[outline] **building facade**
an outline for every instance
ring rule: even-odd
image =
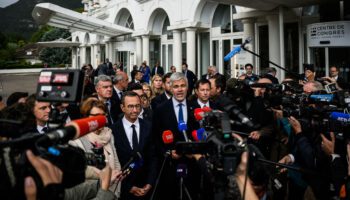
[[[281,5],[262,4],[266,1],[253,0],[248,2],[235,0],[108,0],[83,0],[84,10],[83,15],[92,17],[130,29],[132,33],[111,35],[98,34],[95,30],[88,31],[71,28],[72,34],[72,41],[81,43],[80,47],[73,50],[72,65],[79,68],[86,63],[90,63],[95,67],[107,57],[114,63],[121,63],[129,73],[133,65],[139,65],[146,60],[151,68],[158,62],[168,72],[173,64],[180,72],[182,62],[186,62],[191,70],[198,75],[206,73],[208,66],[215,65],[226,77],[236,77],[244,71],[243,67],[247,63],[254,63],[256,73],[272,65],[267,62],[267,59],[291,71],[298,73],[302,72],[302,63],[314,63],[318,74],[328,74],[329,67],[335,65],[340,67],[340,73],[347,78],[350,66],[350,21],[350,8],[348,1],[326,1],[322,4],[316,4],[320,1],[297,1],[281,0]],[[266,59],[261,59],[243,50],[226,63],[223,58],[228,53],[236,46],[242,44],[249,36],[253,40],[245,47]],[[288,74],[283,70],[278,69],[277,77],[281,80]]]

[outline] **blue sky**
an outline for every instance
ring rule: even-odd
[[[19,0],[0,0],[0,7],[5,7],[14,3],[18,1]]]

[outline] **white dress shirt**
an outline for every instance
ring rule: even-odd
[[[179,115],[178,117],[179,111],[179,105],[177,105],[181,103],[183,104],[182,107],[184,121],[187,125],[188,116],[187,109],[187,105],[186,100],[182,101],[183,102],[179,102],[174,98],[172,98],[173,107],[174,109],[177,120],[178,122],[179,120]]]
[[[133,123],[135,126],[135,130],[136,128],[138,143],[140,140],[140,126],[138,118],[134,123],[129,122],[124,116],[122,119],[123,126],[127,137],[130,145],[133,148],[132,140],[133,130],[131,126]]]
[[[197,101],[200,107],[203,108],[204,106],[209,107],[210,107],[209,101],[206,103],[202,103],[198,98]]]

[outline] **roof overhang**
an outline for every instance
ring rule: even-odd
[[[61,38],[56,40],[51,41],[47,41],[39,42],[35,43],[39,46],[48,47],[57,47],[62,48],[77,47],[81,45],[80,42],[74,42],[64,39]]]
[[[107,36],[111,37],[128,34],[132,34],[133,30],[111,23],[105,21],[94,17],[85,15],[50,3],[40,3],[35,6],[32,12],[32,15],[35,21],[40,25],[45,25],[45,24],[56,27],[66,29],[73,31],[79,31],[93,33]]]
[[[283,7],[294,8],[306,6],[322,4],[322,3],[334,1],[332,0],[215,0],[215,2],[226,4],[230,4],[251,8],[255,8],[253,9],[268,11],[276,8],[281,6]]]

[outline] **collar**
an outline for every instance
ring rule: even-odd
[[[142,107],[140,114],[139,113],[139,118],[143,119],[143,117],[144,109]]]
[[[208,107],[210,107],[209,101],[208,101],[205,103],[201,102],[200,99],[197,98],[197,102],[200,106],[201,108],[205,105]]]
[[[119,95],[120,92],[123,92],[116,87],[117,86],[113,86],[118,95]]]
[[[186,100],[184,100],[181,102],[178,101],[174,98],[172,98],[172,102],[174,107],[177,107],[179,103],[182,103],[185,108],[187,105]]]
[[[164,92],[166,96],[168,100],[169,99],[173,96],[169,95],[168,94],[165,90]]]
[[[132,123],[126,119],[124,115],[124,117],[122,119],[123,124],[127,126],[125,127],[131,127],[132,124],[133,124],[137,127],[139,127],[139,119],[138,119],[133,123]]]

